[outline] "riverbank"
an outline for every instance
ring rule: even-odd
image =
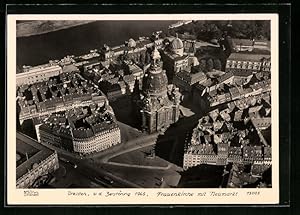
[[[26,37],[30,36],[43,34],[68,28],[89,23],[94,22],[93,20],[57,20],[53,21],[49,20],[37,20],[33,21],[29,21],[18,23],[17,24],[16,29],[17,27],[16,33],[17,37]]]
[[[71,28],[69,24],[68,28],[55,31],[38,35],[26,36],[17,38],[17,65],[21,67],[24,65],[28,65],[33,66],[47,63],[49,60],[60,59],[68,55],[81,55],[89,52],[89,50],[99,49],[105,44],[112,47],[122,44],[130,38],[137,40],[142,36],[151,36],[152,32],[161,31],[166,32],[169,25],[175,21],[169,20],[156,21],[150,20],[96,20],[90,23],[82,24]],[[33,21],[24,21],[17,24],[27,24]],[[45,24],[45,29],[48,29],[47,24]],[[54,22],[52,20],[48,22]],[[29,30],[32,27],[28,27]]]

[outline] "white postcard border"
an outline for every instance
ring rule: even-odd
[[[115,205],[122,205],[126,204],[131,205],[144,204],[142,205],[155,204],[163,205],[190,204],[275,204],[279,203],[279,81],[278,52],[279,46],[278,33],[278,14],[271,14],[122,14],[122,20],[271,20],[271,55],[272,75],[271,79],[272,111],[272,188],[238,188],[234,189],[228,188],[211,188],[207,189],[199,188],[174,188],[170,189],[164,188],[145,189],[140,188],[136,189],[131,188],[127,189],[46,189],[31,189],[39,194],[36,196],[24,196],[24,191],[29,189],[16,189],[16,106],[15,102],[16,88],[16,82],[15,78],[16,72],[16,20],[120,20],[120,15],[116,14],[90,15],[75,14],[71,15],[62,14],[24,15],[7,15],[7,70],[6,74],[7,82],[7,141],[6,145],[7,153],[7,194],[7,205]],[[158,192],[167,193],[181,193],[181,196],[162,196],[158,196]],[[125,195],[105,197],[108,192],[122,193]],[[69,195],[70,192],[83,192],[87,195]],[[259,192],[259,195],[250,194],[253,192]],[[189,193],[193,194],[193,196],[185,196]],[[129,197],[124,193],[130,193]]]

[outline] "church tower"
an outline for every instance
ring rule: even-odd
[[[142,92],[141,92],[138,104],[139,104],[139,111],[141,115],[141,126],[143,130],[153,133],[159,131],[163,131],[167,129],[169,125],[175,122],[179,119],[179,106],[181,95],[178,89],[172,85],[168,85],[168,81],[166,71],[162,69],[162,65],[161,58],[160,54],[156,47],[155,47],[151,55],[151,64],[149,68],[146,72],[143,81]]]

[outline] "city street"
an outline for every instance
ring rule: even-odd
[[[109,170],[105,169],[100,165],[94,162],[90,159],[78,159],[68,155],[64,154],[59,154],[59,156],[71,162],[77,166],[76,171],[83,175],[87,176],[90,180],[95,182],[102,181],[104,181],[102,183],[108,187],[138,187],[137,185],[130,182],[125,179],[116,176],[109,172]],[[113,180],[113,184],[109,184],[105,181],[102,179],[106,177],[112,180]]]
[[[77,168],[74,168],[74,163],[68,162],[66,162],[61,160],[59,161],[60,165],[59,169],[52,174],[55,178],[55,180],[49,184],[51,187],[64,188],[68,187],[79,188],[87,188],[91,186],[91,181],[92,181],[88,174],[86,175],[79,171],[77,171]],[[101,184],[97,183],[97,187],[106,187]]]
[[[81,157],[73,153],[60,149],[55,148],[52,146],[47,146],[57,151],[61,159],[69,161],[66,165],[73,168],[72,171],[77,172],[83,176],[87,176],[91,182],[99,184],[99,187],[138,187],[147,186],[145,187],[157,186],[155,180],[147,180],[143,177],[153,178],[152,177],[160,178],[164,176],[169,180],[169,184],[175,186],[179,179],[175,180],[178,176],[172,179],[171,175],[178,175],[176,171],[180,171],[181,169],[171,163],[164,167],[150,166],[146,166],[135,164],[127,164],[115,162],[109,160],[120,155],[128,153],[148,147],[155,144],[158,134],[156,133],[150,135],[138,137],[127,142],[113,147],[101,153],[94,154],[89,156]],[[113,184],[109,184],[106,180],[103,180],[104,177],[108,177],[109,179],[113,180]],[[134,176],[132,180],[136,179],[136,183],[133,183],[131,179],[127,179],[132,177],[130,176]],[[136,174],[140,172],[144,174]],[[98,181],[102,180],[102,184]],[[77,168],[74,168],[75,164]],[[167,186],[165,182],[165,186]]]

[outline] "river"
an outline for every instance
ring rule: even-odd
[[[67,55],[78,55],[86,53],[90,50],[99,48],[104,44],[111,46],[119,45],[130,38],[136,39],[140,36],[150,36],[152,32],[160,30],[166,31],[170,24],[176,22],[171,20],[157,21],[125,21],[98,21],[78,26],[60,30],[44,34],[25,37],[17,38],[17,66],[28,65],[34,66],[35,65],[46,63],[51,59],[60,59]]]

